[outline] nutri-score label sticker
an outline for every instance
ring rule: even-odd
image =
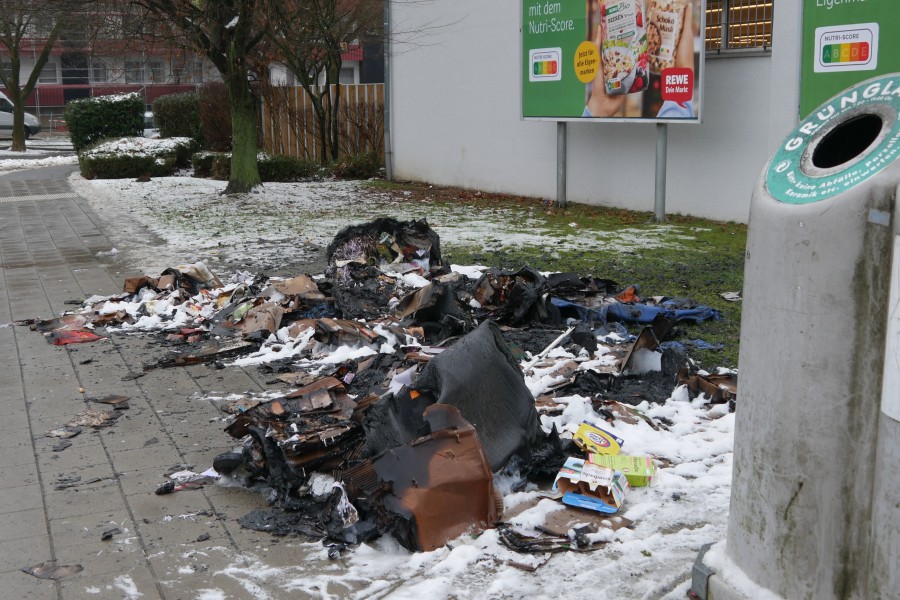
[[[868,80],[834,97],[816,110],[787,137],[773,157],[766,174],[766,188],[769,194],[778,201],[790,204],[807,204],[827,199],[858,185],[879,173],[900,155],[900,75],[894,74]],[[897,116],[888,134],[861,160],[847,168],[826,176],[811,176],[801,170],[801,160],[810,140],[824,127],[837,121],[845,114],[860,107],[873,104],[889,105]]]

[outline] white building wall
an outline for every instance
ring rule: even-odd
[[[395,177],[527,196],[556,198],[556,123],[521,121],[520,0],[458,0],[454,2],[392,3],[394,46],[390,67],[393,165]],[[667,212],[746,222],[754,182],[777,143],[796,122],[798,89],[799,3],[782,0],[776,4],[776,34],[772,56],[708,58],[703,83],[703,124],[670,124],[667,193]],[[567,192],[569,201],[653,211],[656,126],[648,124],[585,123],[569,123]],[[796,68],[778,62],[782,59],[797,62]]]

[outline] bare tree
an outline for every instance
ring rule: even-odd
[[[338,160],[341,144],[340,117],[341,113],[340,78],[343,51],[350,45],[378,34],[383,15],[383,0],[283,0],[273,4],[268,40],[278,60],[285,64],[308,95],[316,119],[321,163]]]
[[[260,182],[257,160],[256,104],[249,77],[259,56],[260,45],[267,31],[270,4],[278,4],[269,0],[130,0],[131,5],[142,11],[146,19],[145,36],[166,37],[170,43],[179,43],[208,58],[220,73],[226,87],[231,107],[233,142],[230,177],[225,193],[240,193],[249,191]]]
[[[24,123],[25,105],[36,84],[53,48],[67,24],[80,17],[83,2],[64,0],[0,0],[0,62],[0,82],[6,89],[13,108],[12,151],[22,152],[26,151],[25,140],[26,136]],[[35,51],[35,61],[29,73],[22,73],[22,57],[25,50]]]

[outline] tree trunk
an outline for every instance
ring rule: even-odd
[[[257,160],[257,141],[256,108],[246,75],[246,69],[234,68],[229,75],[227,84],[231,106],[233,146],[229,181],[224,193],[229,194],[249,192],[252,188],[261,183]]]
[[[330,105],[330,118],[329,127],[331,151],[332,160],[337,161],[340,156],[340,106],[341,102],[340,87],[339,82],[334,85],[334,91]]]
[[[24,132],[24,114],[23,101],[15,102],[13,114],[12,144],[10,150],[16,152],[25,152],[26,148]]]
[[[316,122],[316,131],[318,139],[318,153],[320,162],[323,166],[328,163],[326,114],[323,102],[322,87],[319,88],[318,95],[310,93],[310,98]],[[327,90],[327,86],[323,89]]]

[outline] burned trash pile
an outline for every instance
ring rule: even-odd
[[[679,298],[641,299],[635,286],[623,289],[613,281],[567,273],[543,274],[533,269],[452,269],[441,256],[438,235],[423,221],[379,220],[342,229],[328,248],[326,274],[279,279],[240,273],[224,283],[200,263],[165,270],[159,277],[129,278],[119,296],[86,299],[81,310],[57,320],[28,322],[55,344],[65,331],[112,332],[155,332],[170,349],[169,356],[144,366],[147,370],[208,362],[258,367],[297,387],[276,399],[240,407],[226,430],[237,446],[213,462],[219,474],[266,485],[276,510],[254,512],[240,520],[247,527],[319,537],[335,544],[355,544],[389,533],[409,550],[432,550],[465,533],[499,527],[503,543],[521,552],[594,547],[597,527],[627,527],[625,517],[594,519],[577,544],[552,526],[538,536],[507,526],[499,480],[507,491],[552,484],[546,495],[573,510],[614,516],[630,488],[650,484],[656,467],[650,457],[618,454],[625,441],[614,432],[616,422],[640,422],[656,429],[667,425],[628,405],[665,401],[677,381],[719,402],[733,403],[733,380],[718,380],[688,364],[683,345],[665,343],[677,323],[719,318],[716,311]],[[585,419],[575,425],[561,420],[574,398],[586,398]]]

